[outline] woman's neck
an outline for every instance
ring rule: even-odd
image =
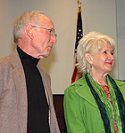
[[[90,74],[95,81],[100,85],[103,86],[103,85],[107,85],[106,79],[106,75],[108,74],[104,74],[96,73],[91,72]]]

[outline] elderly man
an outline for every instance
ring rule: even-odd
[[[56,42],[56,36],[55,32],[54,25],[50,18],[40,11],[30,11],[22,14],[15,22],[13,32],[14,37],[14,41],[17,45],[16,49],[10,56],[0,59],[0,133],[60,133],[58,126],[54,108],[51,90],[50,82],[50,78],[40,67],[38,63],[39,59],[48,57],[51,51],[53,46]]]

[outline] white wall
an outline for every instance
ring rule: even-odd
[[[118,48],[118,56],[119,64],[118,69],[119,67],[118,72],[118,76],[119,76],[118,78],[122,80],[125,80],[125,71],[124,73],[125,67],[125,6],[124,8],[125,4],[125,0],[117,0],[116,3],[117,1],[116,6],[116,11],[117,15],[116,13],[117,19],[117,32]]]
[[[0,51],[0,56],[2,56],[10,54],[12,50],[12,30],[13,22],[17,16],[18,15],[26,10],[42,10],[50,16],[53,20],[55,24],[57,35],[57,43],[54,48],[52,53],[51,54],[47,59],[42,59],[41,63],[46,71],[51,74],[52,82],[52,89],[53,93],[63,93],[66,87],[70,84],[72,72],[73,70],[73,54],[76,35],[76,30],[77,8],[77,4],[76,0],[34,0],[10,0],[1,0],[0,3],[0,22],[1,20],[0,29],[0,38],[1,36],[0,43],[1,46]],[[115,41],[117,36],[116,31],[116,9],[115,0],[90,0],[84,1],[82,0],[82,13],[83,25],[84,33],[88,33],[90,31],[98,31],[109,35],[115,39]],[[117,67],[118,61],[115,68],[114,73],[113,73],[115,77],[118,77],[118,71]]]

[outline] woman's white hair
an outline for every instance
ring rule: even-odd
[[[104,45],[108,45],[107,44],[112,46],[113,49],[115,49],[115,41],[110,37],[101,33],[97,32],[89,32],[89,33],[82,37],[79,42],[77,49],[77,63],[76,65],[80,73],[81,72],[83,73],[90,72],[91,67],[89,63],[87,61],[85,57],[85,54],[88,53],[94,53],[101,49]]]

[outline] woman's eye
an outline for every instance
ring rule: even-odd
[[[104,54],[107,54],[107,51],[103,51]]]
[[[111,55],[114,55],[114,51],[113,52],[112,50]]]
[[[114,55],[114,51],[103,51],[104,54],[109,54]]]

